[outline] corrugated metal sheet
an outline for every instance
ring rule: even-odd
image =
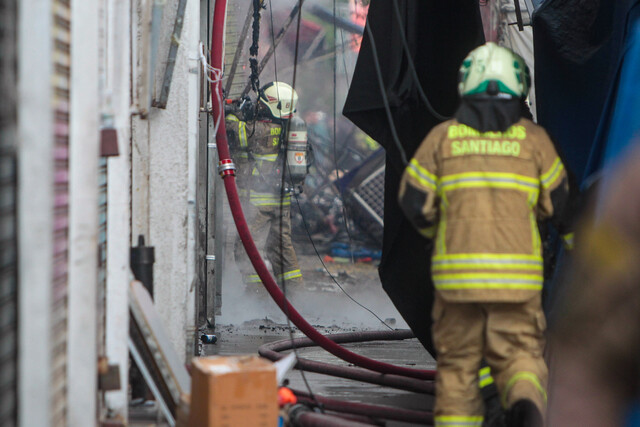
[[[70,2],[66,0],[54,0],[53,5],[53,26],[54,69],[52,78],[53,86],[55,144],[54,149],[54,263],[53,281],[51,337],[52,341],[51,426],[65,426],[67,422],[67,337],[68,305],[68,253],[69,189],[69,124],[71,24]]]
[[[16,119],[16,10],[14,1],[0,0],[0,91],[3,95],[3,101],[0,105],[0,426],[11,427],[16,426],[17,364],[17,249],[16,226],[16,174],[15,139]]]

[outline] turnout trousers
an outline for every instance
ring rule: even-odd
[[[292,244],[291,229],[290,206],[256,206],[247,203],[247,222],[254,240],[264,259],[268,260],[271,265],[276,281],[280,285],[283,281],[287,284],[297,285],[302,283],[302,276],[295,251]],[[245,283],[252,286],[262,286],[259,278],[250,262],[240,239],[236,238],[234,249],[234,254],[238,268],[242,274]]]
[[[491,377],[477,376],[483,356],[490,368],[500,394],[502,406],[506,409],[520,399],[530,399],[545,415],[548,371],[543,358],[545,319],[539,295],[523,302],[508,303],[502,302],[448,302],[437,291],[432,312],[433,321],[433,337],[437,353],[436,399],[434,411],[435,427],[482,426],[484,410],[480,392],[480,381],[491,381]]]

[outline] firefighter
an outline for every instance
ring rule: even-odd
[[[543,285],[543,258],[537,220],[551,218],[568,243],[571,238],[568,227],[569,183],[567,173],[546,131],[523,116],[522,106],[530,85],[529,71],[523,59],[509,50],[488,42],[471,52],[461,66],[458,90],[462,100],[454,118],[438,125],[427,135],[403,173],[399,194],[399,202],[404,213],[421,234],[434,240],[432,259],[432,277],[436,292],[432,311],[434,343],[437,351],[438,373],[436,380],[435,426],[481,426],[483,422],[483,405],[479,391],[478,371],[483,357],[488,364],[500,394],[508,426],[542,426],[546,404],[547,367],[543,358],[545,319],[541,306],[541,292]]]
[[[295,184],[301,184],[299,177],[292,179],[290,170],[297,169],[293,166],[284,167],[288,152],[282,143],[283,131],[290,123],[301,119],[293,117],[298,99],[298,95],[290,85],[282,82],[271,82],[261,88],[254,116],[245,113],[245,120],[240,120],[237,115],[227,115],[226,123],[229,127],[233,150],[238,166],[238,187],[250,203],[244,204],[247,212],[247,221],[258,247],[264,252],[263,257],[270,263],[277,282],[299,288],[302,284],[302,275],[292,242],[290,212],[292,193],[295,189]],[[234,251],[237,264],[242,274],[245,284],[257,292],[262,288],[260,279],[249,261],[239,237],[235,242]],[[300,160],[300,153],[295,153],[296,159]]]

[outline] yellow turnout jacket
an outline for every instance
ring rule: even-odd
[[[566,206],[569,190],[566,171],[546,131],[531,121],[523,118],[504,132],[480,132],[453,119],[436,126],[425,139],[404,171],[399,192],[400,205],[406,215],[422,235],[435,239],[432,257],[432,276],[436,290],[448,301],[465,302],[516,302],[528,300],[543,288],[543,264],[541,242],[536,220],[549,218]]]

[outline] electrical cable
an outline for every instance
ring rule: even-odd
[[[284,273],[284,257],[283,259],[284,247],[283,235],[284,207],[285,175],[283,166],[282,170],[280,188],[280,204],[279,208],[280,212],[279,219],[279,241],[278,239],[280,257],[281,285],[285,301],[287,301],[287,288]],[[269,6],[271,26],[271,35],[273,48],[274,74],[274,78],[277,83],[278,79],[277,57],[273,18],[272,1],[269,1]],[[279,139],[285,143],[283,161],[286,165],[286,151],[288,142],[287,133],[288,129],[283,124],[282,118],[280,124],[281,133]],[[287,321],[287,328],[292,345],[294,342],[293,334],[288,309],[288,305],[285,305],[284,313]],[[312,399],[314,394],[303,370],[301,372],[302,379]],[[299,33],[299,19],[298,22],[298,28],[296,36],[296,58],[297,54]],[[298,9],[299,17],[301,12],[302,0],[298,0]],[[279,85],[276,85],[276,91],[278,100],[280,100]],[[300,358],[294,345],[292,348],[296,358]],[[295,68],[294,70],[294,81],[295,79]],[[291,102],[292,107],[294,102]]]
[[[327,266],[323,260],[315,244],[311,238],[311,235],[305,218],[302,214],[302,208],[298,199],[296,195],[295,199],[302,216],[302,222],[304,226],[306,232],[310,239],[310,241],[315,252],[324,269],[329,275],[329,276],[342,292],[350,299],[356,304],[370,313],[386,327],[391,330],[395,330],[391,326],[386,323],[383,319],[370,309],[359,302],[355,299],[346,291],[335,277],[329,270]]]
[[[333,281],[344,294],[356,304],[370,313],[384,325],[389,329],[394,330],[387,323],[370,309],[365,306],[352,297],[337,280],[325,264],[312,238],[299,200],[295,193],[294,197],[302,218],[303,225],[316,254],[323,267]],[[300,0],[298,10],[298,17],[296,35],[296,41],[294,53],[294,58],[292,87],[294,91],[296,83],[298,59],[299,36],[301,19],[302,3]],[[336,96],[335,87],[336,89],[335,66],[334,67],[334,159],[336,163],[336,180],[338,170],[335,149],[335,140],[336,130],[335,123],[336,109],[335,104]],[[348,217],[344,208],[344,198],[341,194],[343,213],[345,220],[345,226],[351,243],[352,239],[347,225]],[[275,52],[274,48],[274,71],[275,79],[277,82],[277,66]],[[271,17],[271,32],[273,43],[275,43],[273,19]],[[283,156],[283,164],[282,171],[287,167],[286,156]],[[288,143],[288,134],[285,132],[285,151]],[[335,39],[335,8],[334,6],[334,41]],[[283,172],[281,189],[284,189],[284,174]],[[352,255],[352,263],[353,261],[353,251],[351,251]],[[293,105],[293,98],[290,103]]]
[[[399,152],[403,166],[404,168],[408,163],[406,153],[399,139],[393,118],[391,113],[389,101],[386,92],[379,59],[375,42],[371,28],[367,23],[365,26],[365,30],[371,44],[371,51],[373,56],[374,68],[375,69],[378,83],[384,106],[385,111],[394,143]]]
[[[338,287],[348,298],[361,307],[369,312],[388,328],[392,330],[393,328],[387,324],[377,315],[371,310],[353,298],[339,283],[335,277],[328,269],[314,243],[309,230],[301,207],[297,195],[293,194],[303,220],[306,232],[317,256],[326,271]],[[294,63],[292,85],[294,92],[296,82],[298,58],[298,46],[300,26],[300,22],[302,2],[300,1],[298,6],[298,17],[296,35],[296,42],[294,56]],[[271,29],[272,43],[275,43],[273,16],[270,2]],[[274,47],[274,75],[275,81],[279,81],[277,77],[278,73],[276,54]],[[282,170],[284,170],[287,164],[285,155],[283,157],[283,165]],[[284,173],[282,176],[281,191],[284,189]],[[285,145],[288,144],[288,136],[285,131]],[[282,234],[282,222],[280,222],[280,230]],[[286,289],[283,282],[282,287],[286,293]],[[281,219],[283,208],[281,204]],[[290,103],[293,105],[293,98]],[[335,93],[335,83],[334,85],[334,95]],[[281,254],[282,252],[282,245],[281,247]],[[285,146],[285,151],[287,147]],[[278,98],[279,100],[279,91]]]
[[[337,17],[336,0],[333,0],[333,32],[334,50],[335,54],[333,58],[333,98],[332,102],[333,112],[333,124],[332,128],[333,134],[333,151],[335,175],[336,183],[339,179],[339,169],[338,160],[336,149],[337,125],[337,52],[335,48],[337,40],[337,26],[336,21]],[[349,248],[351,263],[354,264],[355,260],[353,248],[353,242],[348,223],[349,223],[344,200],[344,196],[341,185],[340,188],[339,186],[340,192],[345,229],[349,239]]]

